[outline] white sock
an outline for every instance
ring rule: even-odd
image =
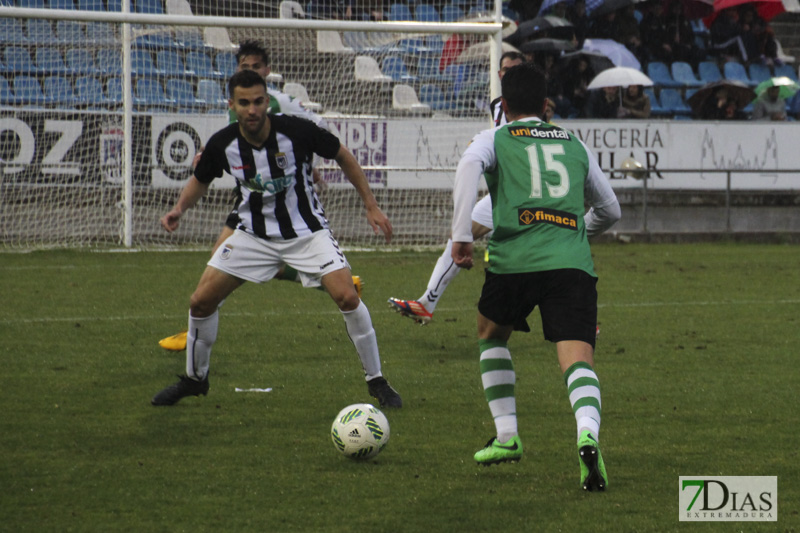
[[[433,313],[440,297],[445,291],[450,282],[457,276],[461,269],[460,267],[456,266],[452,259],[451,254],[453,241],[449,238],[444,251],[437,261],[437,262],[428,283],[426,292],[418,301],[428,312]]]
[[[202,380],[207,376],[210,362],[211,349],[216,339],[218,328],[218,323],[219,315],[217,310],[213,314],[205,318],[196,318],[189,315],[189,323],[187,337],[187,346],[186,373],[188,377],[198,380]]]
[[[368,309],[363,302],[360,302],[358,307],[351,311],[342,311],[348,334],[355,347],[362,364],[367,381],[382,375],[378,348],[376,334],[373,327]]]
[[[569,398],[575,415],[578,438],[583,431],[588,430],[599,442],[599,433],[601,421],[601,397],[598,377],[594,370],[588,363],[579,362],[570,366],[564,375],[566,384],[568,388]]]
[[[515,383],[516,379],[511,356],[506,343],[498,341],[480,341],[480,363],[482,382],[485,394],[496,428],[498,442],[503,443],[518,434],[515,397]]]

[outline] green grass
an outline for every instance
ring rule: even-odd
[[[103,253],[55,251],[0,255],[0,355],[2,359],[0,445],[0,532],[72,531],[226,531],[370,532],[597,531],[796,531],[800,522],[800,487],[798,483],[797,362],[800,247],[791,246],[718,244],[678,245],[596,245],[601,330],[595,359],[603,396],[602,445],[611,485],[604,495],[580,492],[574,421],[552,345],[542,340],[537,311],[531,317],[532,334],[512,336],[510,347],[516,365],[519,426],[527,454],[522,462],[481,469],[471,456],[495,432],[480,384],[474,322],[483,269],[462,273],[447,291],[431,325],[423,328],[387,309],[387,297],[416,298],[422,293],[437,253],[348,253],[353,269],[366,280],[364,300],[372,312],[387,376],[404,398],[404,409],[389,412],[391,443],[376,459],[358,464],[337,454],[328,435],[333,416],[347,404],[370,400],[340,315],[326,294],[284,282],[245,286],[226,301],[212,361],[210,394],[169,408],[152,408],[148,400],[183,371],[184,354],[161,351],[156,341],[185,327],[188,299],[205,264],[206,253]],[[779,523],[679,523],[677,479],[682,475],[777,475],[779,479]],[[234,387],[273,387],[270,393],[235,393]]]

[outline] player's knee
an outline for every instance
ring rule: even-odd
[[[190,299],[190,312],[192,317],[201,318],[210,316],[215,312],[219,305],[219,302],[213,301],[201,293],[195,292]]]
[[[355,310],[359,305],[361,301],[358,296],[355,290],[344,293],[338,297],[334,298],[340,310],[345,312]]]

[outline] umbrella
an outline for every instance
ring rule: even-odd
[[[769,21],[776,16],[786,11],[785,7],[782,0],[714,0],[713,5],[714,12],[703,20],[707,27],[710,27],[716,17],[718,16],[719,12],[732,7],[736,7],[743,4],[751,4],[756,10],[759,16],[766,21]]]
[[[515,44],[521,43],[535,35],[545,36],[542,32],[546,32],[546,36],[554,38],[571,38],[574,34],[573,24],[567,20],[556,16],[548,15],[546,16],[540,16],[520,23],[515,33],[507,38],[510,43]]]
[[[567,53],[566,53],[559,57],[559,66],[563,68],[568,68],[570,64],[580,59],[585,59],[588,63],[590,68],[595,75],[603,71],[615,67],[614,63],[606,56],[600,53],[583,50]]]
[[[606,87],[627,87],[632,85],[653,86],[653,81],[646,75],[638,70],[626,67],[615,67],[603,71],[596,76],[587,87],[589,90],[598,89]]]
[[[687,20],[693,20],[709,16],[714,12],[713,0],[664,0],[663,5],[664,13],[667,14],[670,12],[670,5],[674,2],[680,2],[683,7],[683,14]]]
[[[470,46],[460,54],[456,60],[456,63],[471,63],[488,62],[490,59],[490,43],[486,42],[482,42]],[[517,48],[505,42],[502,42],[502,53],[511,51],[516,52],[521,52]]]
[[[617,66],[623,66],[641,70],[641,64],[632,52],[623,45],[611,39],[584,39],[583,51],[597,52],[606,56]]]
[[[743,83],[732,80],[720,80],[720,81],[709,83],[698,89],[687,101],[691,108],[694,114],[699,114],[707,100],[712,97],[721,88],[725,88],[729,96],[735,100],[740,109],[745,107],[754,99],[756,95],[755,91]]]
[[[644,2],[646,0],[586,0],[586,12],[588,17],[591,18],[598,17],[626,7],[633,4]]]
[[[790,78],[783,76],[785,77],[774,77],[762,82],[755,88],[755,92],[759,97],[771,87],[780,87],[779,98],[786,100],[791,98],[800,90],[800,86]]]
[[[574,50],[576,46],[574,42],[562,39],[542,38],[523,43],[519,48],[520,51],[525,52],[557,52],[570,51]]]
[[[576,0],[544,0],[541,5],[537,14],[538,15],[545,13],[554,6],[559,3],[564,3],[573,4]]]

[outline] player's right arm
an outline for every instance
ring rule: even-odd
[[[178,201],[174,207],[166,214],[161,219],[161,224],[165,230],[171,233],[178,228],[181,216],[189,209],[195,206],[197,202],[201,198],[206,194],[209,188],[210,184],[202,183],[193,175],[187,183],[181,193]]]

